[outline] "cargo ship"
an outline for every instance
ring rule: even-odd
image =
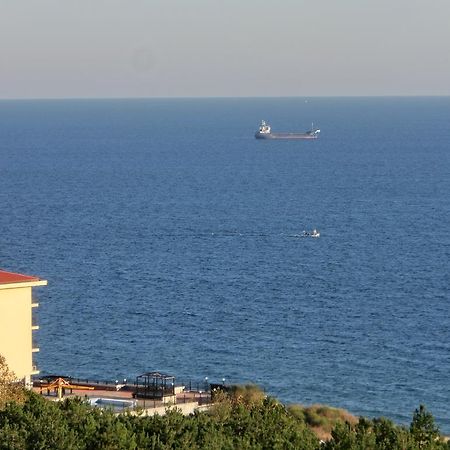
[[[259,129],[255,134],[255,139],[317,139],[320,132],[320,129],[314,129],[313,123],[310,130],[302,133],[300,132],[283,132],[273,133],[269,124],[268,124],[263,120],[260,125]]]

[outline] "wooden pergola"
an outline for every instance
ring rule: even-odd
[[[50,380],[45,383],[41,383],[40,388],[40,392],[42,395],[42,389],[47,389],[47,391],[53,390],[57,395],[58,399],[62,399],[66,389],[73,390],[73,389],[82,390],[94,390],[94,387],[76,385],[65,379],[61,377],[57,377],[52,380]]]

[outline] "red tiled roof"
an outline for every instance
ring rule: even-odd
[[[41,280],[37,277],[31,276],[10,272],[0,270],[0,284],[18,283],[22,283],[38,281]]]

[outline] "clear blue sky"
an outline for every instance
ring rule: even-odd
[[[450,95],[450,0],[263,0],[72,0],[0,0],[0,98],[236,96],[397,95]]]

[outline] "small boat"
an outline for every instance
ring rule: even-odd
[[[302,237],[309,237],[316,238],[320,237],[320,232],[316,229],[315,229],[310,232],[308,231],[303,231]]]
[[[255,134],[255,139],[317,139],[320,132],[320,130],[314,128],[312,123],[311,129],[303,133],[299,132],[291,132],[273,133],[269,124],[262,120],[261,124],[258,130]]]

